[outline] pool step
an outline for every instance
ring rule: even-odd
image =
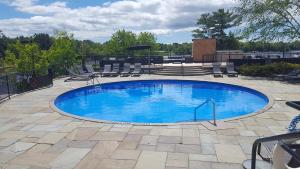
[[[212,73],[211,69],[207,69],[199,66],[182,66],[184,67],[178,66],[164,66],[164,68],[163,69],[156,72],[154,74],[160,75],[173,76],[199,76],[208,75]]]

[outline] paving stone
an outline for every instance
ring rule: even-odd
[[[37,141],[39,143],[54,144],[61,140],[62,139],[68,134],[66,133],[50,133],[46,135]]]
[[[68,143],[69,145],[70,140],[65,139],[61,139],[60,141],[55,144],[46,151],[49,153],[61,153],[67,149],[68,147]]]
[[[214,144],[202,144],[201,142],[201,150],[202,150],[201,154],[216,154]]]
[[[183,137],[183,142],[181,143],[185,144],[198,145],[200,145],[200,138],[198,137]]]
[[[101,159],[98,159],[94,154],[90,153],[88,153],[80,162],[75,168],[76,169],[96,169],[99,165],[99,164],[101,161]]]
[[[165,152],[161,152],[147,151],[143,151],[140,156],[135,167],[135,169],[165,169],[165,165],[167,156],[167,153]]]
[[[44,124],[46,125],[36,125],[29,130],[32,131],[43,131],[54,132],[59,130],[64,126],[56,125],[52,125],[48,124],[50,125],[46,124],[48,125]]]
[[[211,155],[197,154],[189,154],[189,160],[196,161],[203,161],[216,162],[218,161],[216,156],[215,155]]]
[[[236,145],[229,145],[219,144],[215,144],[215,146],[217,157],[220,162],[237,163],[242,163],[244,159],[245,161],[246,159],[246,157],[242,150],[240,146]],[[230,153],[230,155],[227,154]]]
[[[52,168],[53,169],[71,169],[75,167],[80,161],[90,150],[91,149],[75,148],[69,148],[66,150],[61,154],[50,164]]]
[[[255,132],[250,130],[241,130],[239,131],[241,136],[256,136]]]
[[[19,139],[11,138],[7,138],[5,139],[0,139],[0,147],[5,147],[13,144]]]
[[[137,148],[137,150],[142,150],[151,151],[155,151],[156,147],[156,146],[149,145],[145,145],[139,144]]]
[[[95,140],[110,141],[123,141],[126,135],[126,133],[120,132],[99,132],[94,136],[89,139],[91,140]]]
[[[137,161],[131,160],[122,160],[108,159],[104,159],[99,163],[99,167],[98,165],[97,169],[133,169],[136,162]]]
[[[166,165],[168,168],[168,166],[177,167],[183,167],[187,168],[188,166],[188,154],[180,153],[168,153]]]
[[[68,147],[77,148],[91,148],[95,146],[98,142],[98,141],[82,140],[77,140],[73,141],[70,141],[68,145]]]
[[[68,124],[63,127],[58,131],[60,132],[71,132],[77,128],[84,123],[81,122],[72,122]]]
[[[72,140],[86,140],[90,138],[95,135],[98,131],[98,128],[91,128],[87,127],[85,128],[78,128],[76,129],[66,137],[69,139]]]
[[[183,129],[183,137],[199,137],[200,135],[199,136],[199,131],[195,129]]]
[[[125,132],[125,133],[129,132],[130,128],[133,126],[131,125],[123,125],[117,124],[113,126],[110,130],[110,131],[117,132]]]
[[[236,129],[223,129],[225,130],[220,130],[216,131],[217,134],[222,135],[234,136],[238,136],[240,134],[238,130]]]
[[[176,147],[175,152],[182,153],[193,153],[198,154],[196,153],[201,153],[201,150],[200,145],[188,145],[180,144],[176,144]]]
[[[119,146],[119,142],[113,141],[100,141],[100,143],[99,141],[97,145],[96,143],[96,146],[92,149],[91,153],[98,157],[99,159],[110,158],[113,153],[117,148]]]
[[[116,150],[112,155],[112,159],[130,160],[135,160],[139,157],[140,151],[136,150]]]
[[[0,138],[9,139],[19,139],[27,136],[27,133],[23,131],[7,131],[5,132],[0,134]]]
[[[8,166],[7,166],[4,168],[2,169],[29,169],[29,166],[21,165],[10,165]]]
[[[19,142],[17,142],[12,145],[0,151],[4,152],[8,152],[11,153],[20,154],[31,148],[35,145],[37,144],[35,143]]]
[[[46,168],[50,168],[50,162],[57,158],[58,154],[42,153],[37,153],[27,152],[20,155],[16,158],[9,162],[13,164],[26,165],[33,166]]]
[[[130,134],[138,134],[145,135],[150,133],[150,129],[141,129],[131,128],[129,132],[127,133]]]
[[[241,164],[226,163],[212,163],[212,169],[243,169],[243,166],[242,168]]]
[[[29,150],[26,152],[33,153],[43,153],[48,150],[51,146],[52,145],[46,144],[37,144]]]
[[[160,136],[158,142],[161,143],[167,143],[174,144],[178,144],[182,143],[182,138],[180,137],[164,136]]]
[[[125,137],[124,142],[139,142],[143,136],[144,135],[136,134],[129,134]]]
[[[138,144],[138,142],[121,142],[118,148],[118,149],[131,150],[135,150],[137,148]]]
[[[156,151],[165,152],[175,152],[175,144],[171,144],[159,143],[158,145],[157,143]]]
[[[195,161],[189,161],[189,169],[212,169],[212,166],[210,162]]]
[[[177,136],[181,137],[182,135],[182,129],[164,129],[161,131],[161,135],[168,136]]]
[[[204,144],[210,144],[219,143],[218,137],[215,135],[204,134],[200,134],[200,142]]]
[[[219,143],[224,144],[239,144],[239,143],[236,137],[235,136],[221,135],[216,136],[218,137]]]
[[[141,141],[140,144],[149,145],[156,145],[157,144],[158,136],[143,136]]]
[[[7,152],[1,152],[0,150],[0,164],[2,164],[6,163],[11,160],[15,158],[17,155],[16,153],[9,152],[5,151]]]

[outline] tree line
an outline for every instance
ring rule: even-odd
[[[146,32],[136,34],[131,31],[119,30],[112,35],[111,39],[104,43],[99,43],[88,40],[76,40],[73,35],[66,32],[55,32],[53,36],[42,33],[27,37],[22,36],[15,38],[10,38],[6,36],[0,31],[0,67],[6,67],[25,74],[45,74],[49,67],[53,69],[57,75],[63,74],[65,68],[77,63],[82,63],[88,58],[94,58],[99,59],[107,57],[136,57],[148,55],[147,51],[132,52],[127,50],[130,47],[136,45],[147,45],[151,46],[151,55],[165,56],[166,55],[191,55],[192,51],[192,43],[179,43],[167,44],[158,43],[154,34]],[[213,37],[217,39],[217,50],[242,50],[246,52],[251,51],[279,51],[300,50],[300,20],[300,5],[297,1],[279,0],[237,0],[237,6],[230,10],[220,9],[210,13],[205,13],[201,15],[197,22],[198,28],[193,31],[193,38],[208,38]]]

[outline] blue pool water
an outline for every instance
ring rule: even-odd
[[[265,107],[269,101],[267,97],[260,92],[247,88],[228,84],[198,81],[170,80],[144,80],[142,81],[135,81],[121,82],[102,84],[95,87],[91,86],[70,91],[59,96],[54,103],[57,108],[67,113],[86,118],[97,120],[103,120],[123,122],[146,123],[170,123],[177,122],[194,121],[194,108],[208,99],[212,99],[216,104],[216,115],[217,119],[222,119],[231,118],[244,115],[255,112]],[[197,114],[197,120],[199,121],[212,119],[212,104],[209,103],[198,109]]]

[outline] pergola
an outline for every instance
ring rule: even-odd
[[[150,51],[148,53],[148,71],[150,72],[148,72],[150,75],[151,58],[149,57],[151,57],[150,52],[151,54],[151,46],[149,45],[135,45],[137,46],[132,46],[128,48],[127,49],[127,50],[132,51],[146,50]]]

